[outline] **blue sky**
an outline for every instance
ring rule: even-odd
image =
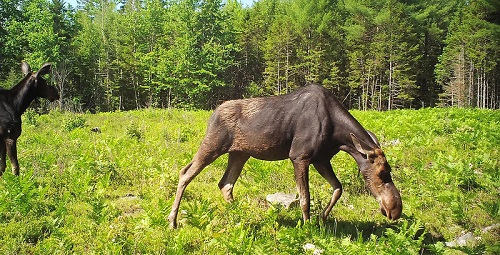
[[[239,0],[243,5],[244,6],[251,6],[253,4],[254,0]],[[77,0],[65,0],[66,2],[75,7],[76,5],[77,7]]]

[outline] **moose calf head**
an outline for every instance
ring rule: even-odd
[[[22,61],[22,71],[25,76],[31,76],[28,77],[27,84],[34,87],[36,96],[37,97],[45,98],[52,102],[59,99],[59,94],[56,88],[53,86],[48,85],[44,78],[42,76],[49,73],[51,68],[51,63],[45,63],[37,72],[33,73],[28,63]]]

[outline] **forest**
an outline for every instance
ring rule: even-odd
[[[139,109],[149,107],[165,108],[212,109],[224,100],[283,94],[310,82],[319,83],[331,90],[349,109],[374,110],[432,107],[470,107],[500,109],[500,0],[257,0],[249,7],[235,0],[79,0],[75,7],[62,0],[1,0],[0,5],[0,87],[11,88],[21,79],[20,63],[24,60],[36,69],[46,62],[54,63],[51,79],[60,91],[61,99],[54,107],[77,112],[96,112]]]

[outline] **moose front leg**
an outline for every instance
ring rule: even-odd
[[[6,168],[6,145],[4,141],[1,141],[0,144],[0,176],[2,176]]]
[[[19,174],[19,165],[17,157],[17,149],[16,140],[12,139],[6,139],[5,143],[6,147],[6,150],[11,162],[12,168],[12,172],[13,174],[18,176]]]
[[[325,178],[333,188],[333,192],[331,200],[328,205],[323,211],[321,217],[323,222],[326,222],[328,216],[333,207],[341,196],[342,194],[342,186],[340,182],[333,171],[333,169],[329,161],[324,161],[326,162],[318,163],[314,163],[313,165],[323,178]]]
[[[305,222],[310,219],[310,202],[309,181],[308,170],[309,166],[309,162],[302,160],[292,160],[294,167],[294,171],[295,179],[299,195],[299,199],[302,212],[304,221]]]

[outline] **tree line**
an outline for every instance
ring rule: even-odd
[[[10,88],[20,80],[20,63],[23,59],[35,68],[51,61],[54,65],[51,77],[61,92],[60,107],[71,110],[109,111],[134,109],[146,107],[183,107],[209,110],[227,99],[284,94],[310,82],[320,83],[332,91],[348,108],[384,110],[441,106],[493,108],[500,109],[500,0],[256,0],[252,6],[243,6],[235,0],[79,0],[77,6],[70,6],[63,0],[1,0],[0,8],[0,86]]]

